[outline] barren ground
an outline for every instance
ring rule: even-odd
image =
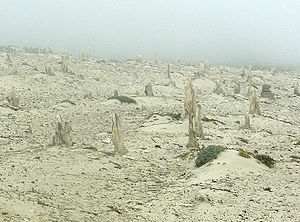
[[[290,156],[300,156],[300,97],[293,94],[293,85],[300,80],[300,75],[292,75],[286,71],[252,70],[253,84],[257,87],[259,96],[264,83],[270,84],[276,100],[260,98],[262,116],[250,115],[251,129],[243,129],[244,115],[249,109],[250,100],[246,95],[247,91],[246,74],[242,76],[242,68],[211,65],[207,75],[197,76],[199,66],[176,62],[170,63],[171,81],[167,78],[167,63],[148,61],[150,60],[107,61],[90,58],[84,60],[70,56],[69,67],[72,73],[62,73],[60,63],[62,54],[30,54],[22,52],[11,54],[10,62],[5,51],[0,53],[0,221],[269,221],[300,221],[299,192],[299,159]],[[204,140],[198,140],[202,148],[211,145],[221,145],[229,149],[212,162],[199,168],[195,168],[195,156],[197,152],[186,147],[188,140],[187,120],[176,120],[164,114],[171,113],[179,114],[183,112],[184,93],[183,88],[189,77],[192,77],[197,100],[201,106],[203,116],[217,121],[203,122]],[[51,146],[58,114],[72,122],[72,146]],[[113,111],[119,114],[126,148],[128,152],[124,155],[113,155],[114,147],[111,141],[111,120]],[[253,159],[247,159],[237,155],[237,151],[242,148],[250,152],[257,151],[261,154],[267,154],[276,160],[276,167],[269,168]],[[8,104],[7,98],[13,85],[20,102],[20,109],[16,110]],[[122,95],[136,99],[137,104],[122,103],[117,100],[107,100],[117,90]],[[233,82],[234,77],[241,81],[241,94],[233,96]],[[149,82],[153,85],[154,97],[145,97],[144,88]],[[220,82],[226,95],[219,95],[214,92],[216,79]],[[52,66],[53,75],[49,75],[44,72],[45,66]],[[19,64],[19,72],[14,74],[11,69],[14,63]],[[92,98],[86,97],[91,92]]]

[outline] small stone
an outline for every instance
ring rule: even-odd
[[[270,91],[271,86],[268,84],[263,84],[262,89],[264,91]]]
[[[153,92],[152,85],[150,82],[149,84],[147,84],[145,88],[145,92],[146,96],[154,96]]]
[[[267,191],[272,192],[271,188],[269,187],[263,188],[264,191]]]
[[[274,98],[274,93],[270,90],[271,86],[268,84],[263,84],[262,89],[261,97],[263,98],[274,99],[275,97]]]
[[[108,144],[112,141],[111,140],[110,138],[107,138],[102,141],[102,142],[106,144]]]
[[[298,96],[300,96],[299,85],[297,82],[294,87],[294,94]]]

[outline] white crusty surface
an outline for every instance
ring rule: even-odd
[[[274,76],[270,70],[256,69],[252,71],[253,83],[258,89],[258,98],[265,83],[271,85],[276,100],[259,99],[262,116],[250,115],[251,129],[243,129],[245,116],[249,110],[250,100],[246,95],[248,90],[246,75],[242,76],[242,68],[211,65],[207,74],[198,77],[199,65],[170,62],[170,75],[175,84],[170,84],[167,74],[167,63],[158,62],[157,64],[150,60],[106,61],[91,57],[84,60],[70,56],[69,69],[73,73],[62,73],[60,63],[62,55],[54,54],[49,55],[26,54],[22,51],[10,56],[11,61],[7,61],[6,52],[0,52],[0,221],[165,221],[299,221],[299,186],[300,171],[299,167],[300,145],[295,145],[300,139],[300,97],[293,95],[293,86],[300,81],[300,75],[292,75],[287,71],[276,71]],[[184,85],[191,76],[196,97],[204,117],[218,121],[203,121],[204,140],[199,140],[200,146],[221,145],[228,149],[212,162],[199,168],[195,168],[195,158],[191,156],[186,157],[188,137],[188,122],[171,118],[168,113],[179,114],[183,113]],[[70,119],[72,128],[72,147],[60,146],[50,146],[55,130],[57,115]],[[128,151],[124,156],[112,156],[114,147],[111,141],[111,119],[114,112],[119,115],[125,146]],[[269,168],[253,159],[246,159],[237,155],[238,149],[245,149],[250,152],[257,151],[261,154],[268,154],[277,161],[275,168]],[[117,100],[107,100],[117,90],[122,95],[136,99],[137,104],[122,103]],[[19,100],[20,110],[9,106],[6,97],[9,95],[12,85]],[[154,97],[146,97],[143,92],[147,83],[152,83]],[[241,95],[233,95],[235,78],[241,82]],[[216,80],[220,83],[226,95],[214,93]],[[19,64],[18,74],[12,72],[13,63]],[[52,66],[52,75],[45,73],[45,66]]]

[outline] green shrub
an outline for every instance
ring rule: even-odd
[[[253,158],[255,158],[260,161],[260,162],[264,164],[270,168],[274,167],[275,165],[275,160],[268,155],[262,154],[257,154],[253,156],[255,157]]]
[[[222,146],[211,145],[202,150],[197,156],[197,158],[195,162],[197,167],[199,167],[217,158],[218,154],[225,150]]]
[[[246,150],[240,149],[238,155],[243,157],[246,158],[250,158],[250,155]]]
[[[107,99],[110,99],[108,100],[115,99],[116,99],[120,101],[121,102],[129,103],[133,103],[136,104],[137,103],[136,100],[135,100],[132,98],[125,96],[113,96]]]

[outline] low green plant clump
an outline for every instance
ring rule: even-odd
[[[255,158],[260,161],[260,162],[264,164],[270,168],[274,167],[275,165],[275,160],[268,155],[262,154],[257,154],[253,156],[255,157],[253,158]]]
[[[247,150],[240,149],[238,155],[243,157],[246,158],[251,158],[252,155],[255,159],[256,159],[261,163],[262,163],[271,168],[275,166],[275,160],[271,157],[269,155],[263,154],[253,154],[246,151]]]
[[[121,102],[128,103],[132,103],[136,104],[137,103],[136,100],[135,100],[132,98],[125,96],[111,96],[113,97],[109,97],[108,100],[115,99],[119,100]]]
[[[238,155],[243,157],[246,158],[250,158],[251,157],[249,153],[245,150],[244,149],[240,149]]]
[[[218,154],[225,150],[222,146],[210,145],[212,146],[209,146],[204,149],[198,154],[195,162],[197,167],[200,167],[209,162],[217,158]]]

